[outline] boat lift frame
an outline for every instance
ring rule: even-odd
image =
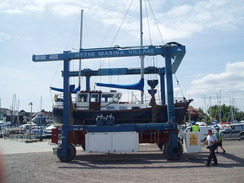
[[[70,157],[68,157],[68,147],[69,131],[76,131],[99,132],[116,132],[129,131],[152,130],[169,130],[169,141],[167,145],[167,152],[165,156],[167,159],[172,160],[179,159],[182,154],[178,144],[178,134],[174,132],[177,128],[177,123],[175,119],[174,103],[173,86],[172,74],[176,72],[186,52],[185,46],[175,42],[171,42],[164,45],[154,46],[153,45],[147,46],[121,47],[117,46],[113,47],[100,48],[82,49],[78,52],[65,51],[59,54],[33,55],[31,60],[35,62],[39,62],[54,61],[63,60],[63,68],[64,66],[63,75],[64,98],[63,111],[63,117],[62,134],[61,141],[62,139],[60,159],[62,161],[70,161]],[[149,56],[162,55],[165,59],[165,68],[158,68],[161,72],[161,73],[166,75],[167,95],[167,105],[168,123],[153,123],[131,124],[124,124],[109,126],[103,126],[89,125],[85,126],[79,125],[75,125],[71,126],[69,116],[70,102],[69,77],[71,76],[70,67],[70,61],[76,59],[110,58],[115,57]],[[105,73],[100,75],[106,75],[106,71]],[[119,70],[114,70],[115,72]]]

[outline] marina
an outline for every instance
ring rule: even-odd
[[[95,145],[93,150],[89,150],[89,144],[96,144],[99,139],[107,139],[107,134],[111,134],[112,141],[115,141],[118,135],[122,139],[126,137],[125,133],[136,133],[128,141],[135,141],[135,148],[141,143],[156,143],[161,150],[164,145],[163,152],[164,156],[169,160],[174,160],[179,159],[182,155],[182,146],[178,139],[178,135],[179,125],[186,121],[185,116],[192,99],[186,99],[183,95],[182,99],[175,99],[174,95],[173,76],[177,71],[186,53],[186,46],[174,41],[159,45],[144,45],[143,40],[142,1],[140,1],[140,46],[121,46],[94,48],[82,48],[82,33],[81,35],[80,48],[78,52],[66,51],[62,53],[54,54],[39,55],[33,54],[32,61],[37,62],[42,62],[63,60],[63,88],[60,89],[52,87],[50,89],[63,93],[60,95],[55,94],[54,99],[55,103],[53,106],[53,123],[63,127],[55,131],[49,130],[49,136],[58,137],[62,134],[61,140],[62,142],[55,152],[61,161],[72,161],[76,154],[76,150],[75,146],[80,145],[86,150],[92,152],[97,151],[101,152]],[[114,68],[95,70],[88,68],[83,70],[79,69],[79,84],[77,88],[70,83],[70,78],[77,75],[71,75],[70,68],[71,61],[79,59],[81,65],[81,60],[87,59],[125,57],[134,57],[136,56],[141,59],[141,64],[140,68]],[[95,83],[102,90],[104,87],[131,90],[137,90],[141,92],[141,99],[136,102],[126,101],[121,101],[122,93],[112,90],[104,92],[100,90],[91,90],[90,77],[99,75],[100,77],[104,76],[140,74],[140,82],[129,84]],[[149,79],[145,80],[145,76],[144,58],[150,56],[163,56],[164,64],[157,66],[152,65],[146,74],[156,74],[159,79]],[[31,123],[25,131],[29,130],[30,139],[33,134],[41,140],[48,135],[45,132],[47,126],[40,121],[38,126],[33,129],[36,124]],[[22,129],[20,131],[11,129],[9,133],[4,132],[4,136],[10,136],[16,133],[22,133]],[[149,100],[143,100],[147,90],[144,87],[146,82],[148,86]],[[86,84],[84,89],[81,89],[80,81],[83,76]],[[100,135],[91,141],[87,140],[92,135],[98,133]],[[59,143],[60,138],[52,138],[52,143]],[[112,147],[102,150],[102,152],[110,152]],[[132,71],[132,73],[122,72],[124,69]],[[72,100],[72,94],[76,95],[75,100]],[[118,141],[124,147],[126,143]],[[157,92],[161,95],[156,99]],[[112,151],[118,152],[118,150],[112,148]],[[105,142],[110,145],[110,140]],[[27,128],[28,125],[20,127]],[[80,14],[83,16],[83,9]],[[82,32],[82,23],[81,28],[80,32]],[[55,125],[52,129],[56,129]],[[116,144],[120,148],[120,144]]]
[[[6,2],[0,7],[2,27],[0,33],[1,61],[0,83],[2,87],[0,91],[0,183],[50,182],[54,183],[81,182],[132,182],[156,182],[202,183],[209,182],[243,182],[244,158],[244,138],[243,85],[244,55],[240,50],[243,37],[243,1],[233,3],[229,0],[219,3],[212,0],[191,2],[137,0],[121,1],[65,1],[61,2],[46,1],[42,3],[29,1],[12,3]],[[213,158],[215,164],[210,164]],[[9,95],[13,96],[12,101]]]

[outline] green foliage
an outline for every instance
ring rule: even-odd
[[[227,106],[224,104],[221,106],[216,105],[209,107],[209,109],[207,111],[210,117],[214,120],[216,120],[224,122],[233,122],[235,120],[239,121],[243,119],[244,119],[244,113],[237,108],[236,108],[233,106]]]
[[[200,106],[198,109],[198,111],[204,114],[203,110]]]

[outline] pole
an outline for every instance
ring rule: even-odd
[[[32,121],[30,121],[29,131],[30,137],[31,140],[32,127]],[[29,102],[29,104],[31,107],[31,114],[29,115],[32,115],[32,107],[33,103],[31,102]]]
[[[80,50],[82,47],[82,37],[83,23],[83,11],[85,10],[81,10],[81,19],[80,34]],[[79,80],[78,78],[79,82],[78,80],[78,85],[80,88],[81,84],[80,82],[81,74],[81,59],[79,59]]]
[[[140,0],[140,45],[142,50],[143,44],[143,27],[142,12],[142,0]],[[144,60],[145,56],[140,56],[141,60],[141,77],[143,80],[144,76]],[[143,105],[144,101],[143,99],[144,93],[144,92],[142,89],[141,94],[141,102]]]

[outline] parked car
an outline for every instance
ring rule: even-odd
[[[52,129],[56,129],[58,127],[56,125],[52,124],[50,126],[46,127],[45,134],[45,135],[49,137],[52,136]]]
[[[220,132],[222,132],[224,136],[224,138],[237,138],[244,139],[244,124],[240,123],[241,124],[230,124],[226,126],[223,130],[220,130]]]

